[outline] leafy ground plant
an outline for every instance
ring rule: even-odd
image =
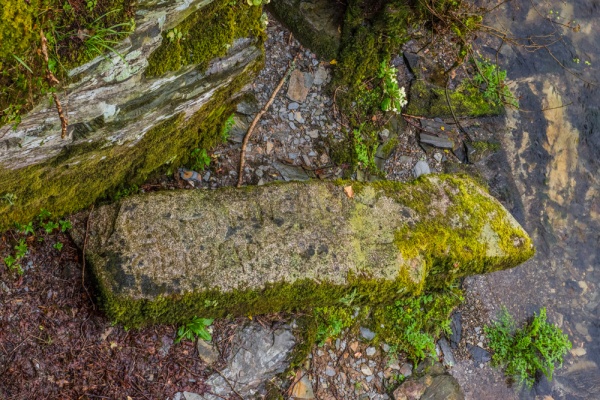
[[[382,82],[384,97],[381,104],[382,111],[391,111],[397,114],[400,113],[402,108],[407,104],[406,93],[404,87],[399,87],[397,77],[397,69],[393,66],[389,65],[387,61],[382,61],[378,74],[378,78],[382,79]]]
[[[474,83],[480,87],[483,91],[483,96],[489,101],[495,104],[505,103],[515,108],[519,107],[518,99],[513,94],[505,83],[507,76],[506,70],[502,70],[495,64],[485,59],[474,59],[472,61],[475,67],[475,74],[473,78]]]
[[[551,381],[556,363],[562,365],[563,357],[572,346],[567,336],[556,326],[547,322],[546,309],[542,308],[539,313],[534,315],[533,319],[523,327],[517,329],[514,319],[504,306],[498,320],[491,325],[483,328],[490,341],[489,345],[494,354],[492,359],[493,365],[505,368],[505,374],[515,378],[521,384],[525,384],[529,389],[534,385],[537,372],[542,373]]]
[[[193,340],[197,337],[207,341],[213,340],[211,334],[207,328],[213,323],[214,319],[200,318],[194,315],[194,318],[189,322],[179,327],[175,341],[175,343],[179,343],[182,339]]]
[[[443,332],[447,334],[451,333],[449,316],[452,311],[463,299],[462,294],[457,288],[445,292],[425,294],[417,297],[398,300],[394,304],[375,311],[373,329],[395,350],[405,351],[412,361],[416,362],[428,356],[435,356],[435,339]]]

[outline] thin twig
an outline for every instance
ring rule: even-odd
[[[255,127],[260,119],[266,112],[273,102],[276,96],[283,86],[287,78],[295,67],[295,62],[298,57],[298,53],[292,61],[289,66],[286,72],[275,89],[271,96],[267,102],[255,117],[250,126],[244,138],[242,145],[239,168],[239,173],[238,178],[237,187],[241,187],[243,180],[243,170],[245,162],[245,158],[247,145],[250,138],[253,132]]]
[[[60,84],[60,81],[57,79],[49,68],[48,65],[49,58],[47,48],[47,40],[42,29],[40,31],[41,47],[41,51],[45,62],[47,67],[46,70],[46,76],[48,80],[51,85],[55,85]]]
[[[46,65],[46,78],[51,86],[54,86],[60,84],[60,81],[55,77],[50,68],[48,63],[49,59],[47,47],[47,40],[42,29],[40,29],[41,49],[42,54]],[[56,93],[52,93],[52,96],[55,102],[60,121],[61,121],[61,139],[65,139],[67,136],[68,118],[64,115],[63,109]]]
[[[52,93],[52,96],[55,102],[57,110],[61,123],[61,139],[65,139],[67,135],[68,121],[67,117],[63,114],[63,109],[56,93]]]

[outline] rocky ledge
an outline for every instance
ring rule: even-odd
[[[132,326],[161,322],[176,322],[195,315],[253,315],[334,304],[347,293],[353,292],[360,301],[376,304],[428,290],[442,289],[460,277],[513,267],[531,257],[534,251],[529,237],[512,216],[478,184],[465,177],[428,175],[408,184],[389,182],[299,182],[213,191],[167,191],[135,196],[95,210],[89,219],[86,246],[86,258],[98,286],[105,309],[112,320]],[[83,243],[84,232],[74,232],[75,239]]]

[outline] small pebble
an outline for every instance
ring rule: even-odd
[[[289,110],[295,110],[299,108],[299,104],[295,102],[293,102],[289,104],[288,107]]]
[[[366,355],[370,357],[374,355],[375,355],[376,351],[375,347],[368,347],[366,350]]]
[[[373,373],[371,369],[366,365],[362,365],[360,370],[364,375],[369,376],[373,375]]]

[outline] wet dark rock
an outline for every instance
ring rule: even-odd
[[[462,144],[457,146],[452,150],[453,153],[456,157],[461,163],[465,163],[468,161],[467,154],[465,148],[466,147]]]
[[[420,133],[419,135],[421,144],[423,143],[439,148],[451,149],[454,147],[454,143],[449,139],[447,135],[441,134],[439,136],[429,135],[431,134]]]
[[[491,359],[491,355],[488,351],[478,346],[474,346],[469,344],[468,343],[467,348],[469,352],[473,358],[474,362],[478,365],[480,364],[484,364],[490,361]]]
[[[460,312],[456,312],[452,315],[450,328],[452,332],[449,338],[450,344],[453,349],[457,348],[461,340],[462,334],[462,315]]]
[[[281,174],[282,178],[286,181],[304,181],[309,179],[309,177],[302,167],[284,164],[280,162],[274,161],[273,165],[277,171]]]
[[[556,378],[560,383],[563,386],[567,388],[569,392],[578,394],[578,398],[587,399],[596,399],[600,398],[600,371],[595,363],[591,361],[579,361],[568,367],[567,371],[557,376]]]
[[[278,0],[270,3],[269,8],[274,13],[278,20],[284,23],[293,32],[295,37],[305,46],[313,51],[318,55],[328,60],[336,58],[340,44],[341,32],[339,28],[342,23],[345,8],[334,1],[324,0]]]
[[[403,56],[404,56],[405,63],[411,73],[417,78],[420,76],[420,69],[421,71],[420,62],[420,58],[418,54],[410,52],[404,52]]]

